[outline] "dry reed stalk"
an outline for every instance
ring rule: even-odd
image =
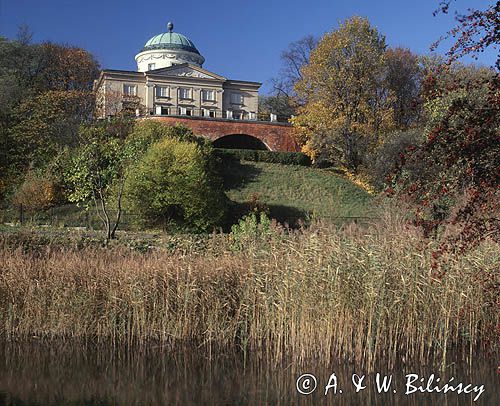
[[[163,343],[196,342],[210,349],[212,345],[238,347],[246,351],[259,351],[277,362],[291,355],[300,363],[316,357],[323,359],[348,360],[370,368],[381,362],[392,365],[401,360],[423,363],[447,362],[450,350],[457,352],[470,362],[481,345],[497,351],[494,327],[500,322],[495,306],[495,295],[484,282],[490,278],[498,283],[499,245],[489,241],[473,252],[461,257],[448,255],[446,276],[438,281],[430,275],[430,246],[426,246],[415,231],[391,222],[365,228],[352,225],[342,229],[319,223],[306,230],[293,233],[278,232],[242,250],[235,252],[228,237],[217,235],[213,246],[202,253],[171,253],[160,251],[143,255],[120,247],[111,249],[87,248],[80,250],[51,247],[36,253],[23,249],[12,250],[0,243],[0,335],[8,339],[33,336],[104,340],[131,344],[157,340]]]

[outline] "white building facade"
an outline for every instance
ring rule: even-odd
[[[97,115],[101,118],[112,116],[125,109],[138,116],[152,115],[156,116],[171,115],[240,120],[256,120],[258,109],[258,93],[261,83],[229,79],[203,69],[204,58],[199,52],[191,40],[181,34],[173,32],[173,23],[167,23],[168,32],[156,35],[148,41],[136,57],[137,71],[103,70],[93,86],[97,96]]]

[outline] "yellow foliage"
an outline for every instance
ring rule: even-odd
[[[342,23],[338,29],[324,35],[311,55],[309,64],[302,69],[302,79],[296,84],[295,89],[300,98],[306,100],[306,104],[299,109],[298,116],[292,121],[297,130],[297,139],[303,147],[303,151],[313,158],[318,155],[317,149],[330,149],[333,154],[348,164],[353,154],[351,149],[356,147],[349,141],[361,137],[365,145],[376,144],[379,133],[384,129],[392,126],[391,98],[381,85],[385,61],[385,39],[370,24],[366,18],[354,17]]]
[[[343,167],[345,177],[355,184],[363,189],[368,193],[372,195],[376,195],[376,191],[367,180],[363,178],[363,176],[359,174],[355,174],[347,169]]]

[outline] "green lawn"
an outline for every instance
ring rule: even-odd
[[[373,217],[377,215],[376,205],[373,196],[340,175],[331,169],[319,169],[300,166],[250,162],[245,161],[240,163],[234,162],[224,164],[223,173],[228,197],[238,206],[242,207],[252,199],[252,195],[258,196],[259,201],[270,208],[271,215],[282,221],[293,222],[299,218],[309,217],[327,218],[350,217]]]

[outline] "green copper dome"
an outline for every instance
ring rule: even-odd
[[[193,42],[183,35],[178,33],[173,33],[173,24],[169,22],[167,25],[169,32],[159,34],[153,37],[146,43],[141,52],[144,51],[161,49],[170,50],[183,50],[195,53],[200,54]]]

